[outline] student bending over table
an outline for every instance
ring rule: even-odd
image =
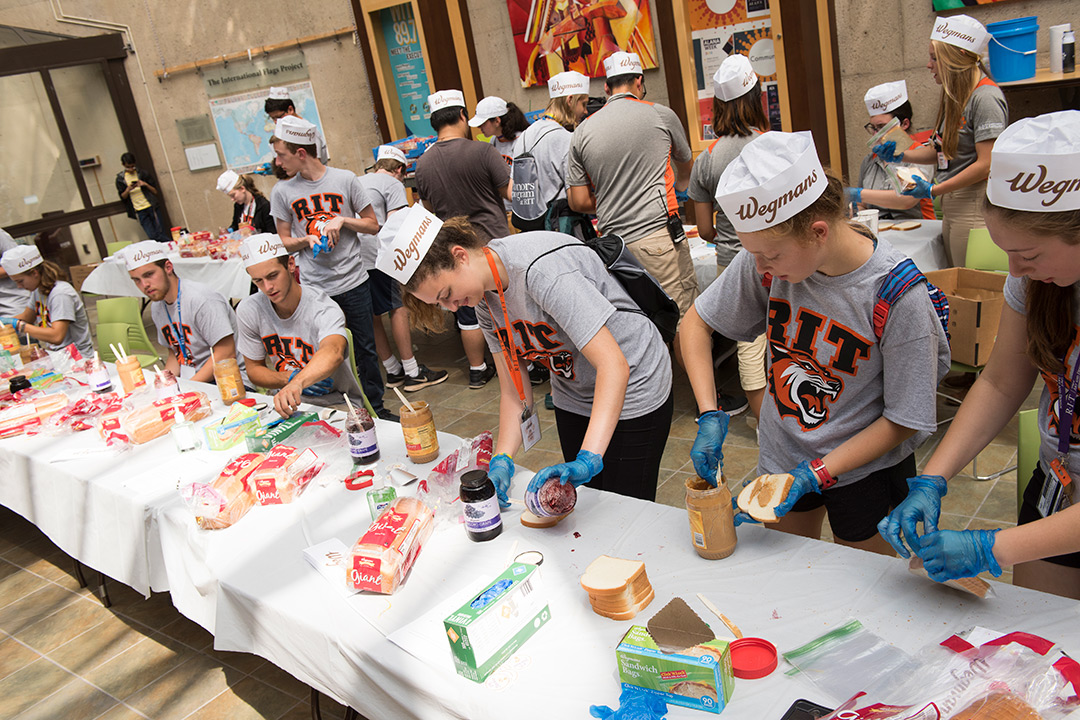
[[[14,318],[0,318],[0,322],[10,324],[19,335],[35,340],[46,350],[58,350],[73,343],[84,357],[93,357],[94,347],[85,306],[81,296],[70,283],[60,280],[61,270],[55,263],[44,260],[36,246],[20,245],[4,252],[0,263],[10,278],[22,289],[30,293],[28,306]]]

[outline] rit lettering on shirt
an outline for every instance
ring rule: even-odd
[[[298,221],[304,228],[305,233],[309,235],[320,235],[315,224],[342,215],[341,211],[345,204],[344,196],[338,193],[316,193],[304,198],[298,198],[291,203],[291,208]]]
[[[262,337],[262,342],[268,359],[273,359],[274,363],[273,369],[280,372],[303,368],[311,360],[316,350],[301,338],[291,337],[283,337],[277,334]]]
[[[1061,399],[1060,395],[1057,375],[1041,371],[1042,376],[1050,395],[1049,414],[1049,428],[1055,435],[1060,436],[1059,415]],[[1065,356],[1066,360],[1071,357],[1077,358],[1074,362],[1080,361],[1080,357],[1076,355],[1080,341],[1080,326],[1075,326],[1071,343]],[[1080,411],[1074,414],[1070,437],[1070,445],[1080,444]],[[1069,366],[1066,361],[1065,374],[1067,378],[1071,378],[1074,368]],[[1079,468],[1070,468],[1075,472]]]
[[[539,362],[547,366],[550,371],[569,381],[575,380],[574,362],[572,353],[558,349],[563,347],[564,343],[556,338],[556,330],[546,323],[531,323],[518,319],[511,321],[517,337],[515,343],[521,357],[528,362]],[[508,348],[509,342],[505,327],[497,326],[496,329],[500,336],[502,345]]]
[[[161,329],[162,335],[175,356],[181,365],[195,366],[194,358],[186,356],[177,338],[177,324],[172,323],[164,325]],[[181,326],[183,334],[184,345],[188,350],[189,356],[192,343],[193,330],[186,323]]]
[[[831,405],[838,401],[845,388],[844,376],[856,377],[860,361],[868,360],[875,343],[840,323],[806,308],[801,308],[793,319],[791,305],[783,299],[771,298],[769,303],[768,336],[770,355],[769,389],[775,400],[779,415],[793,417],[804,432],[812,430],[827,422]],[[825,344],[834,348],[827,363],[823,364],[817,359]]]

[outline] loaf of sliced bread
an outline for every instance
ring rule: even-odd
[[[639,602],[632,605],[625,611],[617,612],[613,612],[593,606],[594,612],[600,615],[614,620],[621,621],[631,620],[643,609],[649,605],[654,598],[654,591],[650,588],[648,595]]]
[[[602,555],[590,564],[580,579],[581,586],[587,591],[593,610],[601,615],[616,620],[630,620],[654,599],[654,592],[646,574],[644,562],[633,561]]]
[[[740,493],[737,501],[740,511],[744,512],[754,519],[764,523],[776,523],[778,519],[775,514],[775,508],[783,502],[789,491],[794,480],[792,474],[770,474],[760,476],[745,486]]]

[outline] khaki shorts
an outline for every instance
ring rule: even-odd
[[[942,227],[942,235],[950,266],[959,267],[965,264],[968,239],[970,230],[977,228],[985,228],[985,222],[981,210],[982,201],[986,194],[986,181],[941,195],[943,220]]]
[[[691,307],[699,292],[696,274],[690,254],[689,241],[685,239],[678,243],[673,243],[665,227],[653,232],[638,240],[627,245],[631,253],[660,284],[666,292],[678,305],[681,319]]]

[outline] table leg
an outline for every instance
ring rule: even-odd
[[[74,576],[78,583],[80,588],[86,588],[87,584],[82,569],[81,563],[72,557]]]
[[[322,720],[319,704],[320,693],[315,688],[311,688],[311,698],[310,703],[312,716],[312,720]]]
[[[107,608],[111,607],[111,599],[108,593],[106,581],[106,577],[100,570],[98,573],[98,587],[96,593],[99,597],[104,607]]]

